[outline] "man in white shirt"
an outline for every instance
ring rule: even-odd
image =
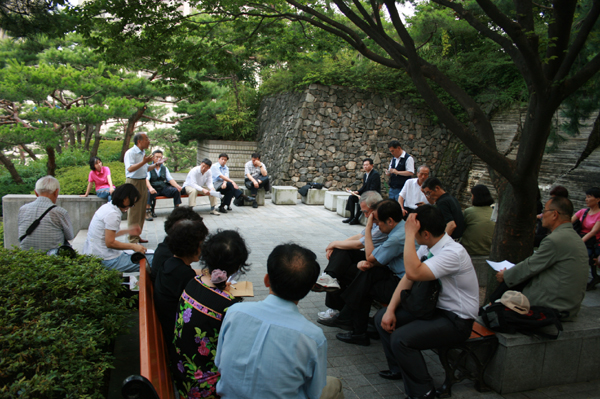
[[[220,215],[216,208],[218,199],[222,198],[222,195],[215,190],[213,183],[212,174],[210,170],[212,163],[209,159],[206,158],[202,160],[200,165],[190,170],[183,185],[182,191],[189,195],[189,206],[194,207],[196,204],[196,196],[211,196],[209,197],[211,208],[210,213],[214,215]]]
[[[429,167],[425,165],[421,165],[417,171],[417,178],[407,180],[399,195],[398,200],[403,212],[403,216],[406,221],[409,213],[414,213],[418,206],[428,203],[427,198],[423,193],[421,187],[424,181],[429,177],[430,171]]]
[[[259,153],[253,153],[251,156],[252,159],[245,164],[245,185],[251,192],[252,196],[256,197],[259,188],[263,188],[268,192],[270,187],[267,171],[265,165],[261,162]],[[256,199],[253,202],[252,207],[257,209],[258,205]]]
[[[390,176],[389,183],[389,199],[398,200],[398,197],[406,181],[414,176],[414,159],[401,148],[400,142],[396,140],[392,140],[388,146],[390,152],[393,158],[390,162],[389,167],[386,171],[386,175]]]
[[[432,399],[436,397],[436,393],[432,378],[429,374],[421,350],[457,344],[469,339],[474,319],[478,313],[479,297],[479,289],[476,274],[467,251],[445,233],[446,224],[440,210],[430,205],[423,205],[417,209],[416,214],[411,214],[405,225],[404,265],[406,273],[399,283],[387,308],[381,309],[375,317],[375,324],[379,332],[390,370],[381,371],[380,376],[387,379],[403,379],[406,393],[409,399]],[[430,320],[419,319],[401,307],[401,291],[412,288],[414,281],[430,281],[439,279],[442,288],[439,295],[434,316]],[[415,246],[415,239],[421,246],[417,252]]]
[[[132,184],[140,192],[140,197],[136,204],[130,209],[128,217],[128,230],[134,231],[133,227],[140,226],[140,233],[143,228],[145,220],[145,213],[148,191],[146,185],[147,172],[154,170],[160,165],[155,164],[150,166],[148,164],[152,159],[153,155],[145,155],[145,151],[150,145],[150,141],[146,133],[139,133],[133,136],[134,146],[125,153],[124,160],[126,175],[126,183]],[[129,234],[129,243],[147,243],[147,240],[143,239],[137,234],[133,235]]]

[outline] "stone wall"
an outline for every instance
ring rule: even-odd
[[[465,187],[472,158],[470,151],[444,128],[428,119],[422,109],[415,108],[404,99],[383,97],[373,93],[337,86],[325,86],[312,84],[303,93],[286,93],[264,99],[260,106],[258,120],[258,147],[274,184],[300,187],[309,182],[322,179],[326,187],[337,189],[348,187],[355,189],[361,186],[362,172],[362,158],[369,157],[374,160],[375,167],[382,175],[382,182],[387,189],[384,170],[388,168],[391,157],[388,148],[389,141],[396,139],[400,141],[403,149],[415,158],[415,165],[428,164],[431,168],[434,176],[439,177],[450,193],[457,194]]]

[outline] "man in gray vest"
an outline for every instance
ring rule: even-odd
[[[146,209],[146,220],[151,221],[156,215],[154,212],[155,201],[157,196],[164,196],[169,198],[173,198],[174,207],[178,207],[181,203],[181,188],[170,174],[168,169],[163,162],[163,151],[159,149],[152,152],[153,159],[153,163],[159,165],[158,169],[153,169],[147,173],[146,185],[149,193]]]
[[[400,142],[396,140],[392,140],[388,145],[389,150],[393,158],[390,162],[389,168],[385,171],[386,175],[390,177],[389,182],[389,198],[397,201],[399,195],[407,180],[413,178],[415,170],[414,167],[414,159],[400,147]]]

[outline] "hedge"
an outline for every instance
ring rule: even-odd
[[[114,356],[106,351],[110,341],[120,333],[124,332],[124,319],[130,315],[126,299],[117,297],[122,289],[120,273],[103,268],[98,258],[80,256],[75,259],[52,257],[33,251],[25,251],[0,249],[0,272],[3,282],[0,288],[0,398],[102,398],[105,373],[113,367]]]

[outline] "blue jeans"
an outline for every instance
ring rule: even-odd
[[[131,261],[131,256],[123,252],[119,257],[108,260],[103,260],[102,262],[105,267],[109,269],[113,269],[122,272],[139,272],[139,264],[136,264]],[[146,256],[148,266],[152,264],[153,254],[150,254]]]
[[[97,189],[96,192],[96,196],[103,199],[108,199],[106,200],[111,201],[110,189],[109,188],[106,188],[102,189]]]
[[[390,188],[389,191],[389,198],[394,200],[397,201],[401,190],[400,188]]]

